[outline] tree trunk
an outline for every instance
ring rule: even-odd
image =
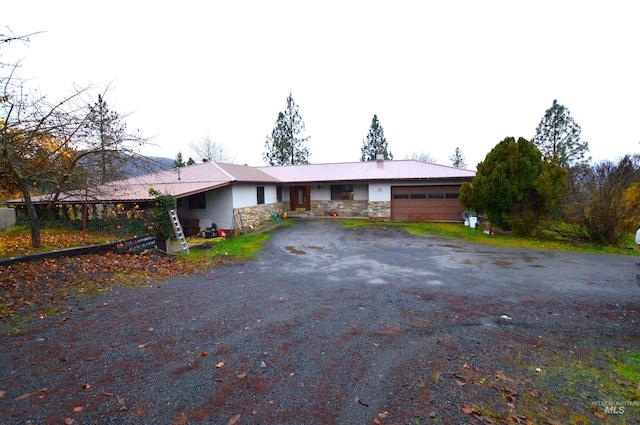
[[[28,216],[31,230],[32,248],[40,248],[41,244],[40,232],[41,228],[40,223],[40,219],[30,196],[29,189],[29,185],[23,181],[21,181],[21,185],[22,191],[25,201],[25,206]]]

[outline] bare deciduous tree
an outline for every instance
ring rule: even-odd
[[[46,194],[47,211],[52,211],[63,191],[80,188],[88,173],[86,168],[94,158],[106,155],[135,156],[135,151],[146,141],[138,135],[124,133],[117,139],[99,138],[90,130],[93,126],[91,116],[95,111],[94,107],[87,108],[93,87],[74,87],[68,95],[56,101],[50,101],[46,96],[27,90],[24,82],[18,79],[12,73],[5,78],[0,97],[0,173],[7,182],[3,189],[19,193],[24,201],[31,228],[32,246],[37,249],[40,245],[40,235],[41,217],[35,207],[32,196]]]
[[[205,135],[200,142],[190,143],[190,148],[195,154],[194,156],[203,160],[217,162],[234,163],[235,159],[230,156],[227,149],[223,144],[216,143],[209,135]]]
[[[436,163],[438,160],[432,153],[421,151],[419,152],[413,151],[410,157],[408,156],[404,159],[409,159],[426,162],[432,163]]]

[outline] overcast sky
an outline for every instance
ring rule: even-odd
[[[156,144],[144,148],[143,153],[174,158],[179,150],[186,157],[193,155],[187,146],[208,136],[225,147],[237,164],[261,165],[266,140],[291,91],[306,127],[311,163],[358,161],[373,115],[377,114],[395,159],[404,159],[422,151],[446,165],[458,146],[472,169],[506,136],[533,138],[537,125],[554,100],[567,107],[582,130],[582,140],[588,141],[593,159],[614,159],[640,150],[640,2],[635,0],[581,1],[305,1],[112,1],[22,0],[3,3],[0,25],[18,35],[41,31],[27,44],[2,45],[3,60],[22,57],[21,77],[33,78],[30,83],[53,96],[68,94],[73,84],[113,84],[105,100],[113,111],[131,114],[127,120],[129,129],[139,129]]]

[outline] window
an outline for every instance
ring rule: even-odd
[[[440,194],[434,193],[436,194],[428,194],[428,199],[444,199],[444,194]]]
[[[459,193],[448,193],[444,196],[448,199],[455,199],[459,198]]]
[[[354,198],[353,185],[331,185],[331,200],[353,200]]]
[[[205,193],[203,192],[201,193],[200,193],[188,196],[187,200],[189,209],[206,209],[206,200]]]
[[[409,194],[394,194],[393,197],[393,199],[409,199]]]
[[[411,194],[410,197],[412,199],[426,199],[427,197],[427,195],[423,193],[419,193],[415,194]]]
[[[258,186],[257,189],[257,204],[265,204],[265,188],[262,186]]]
[[[277,202],[282,202],[283,198],[282,193],[282,186],[277,186],[276,190]]]

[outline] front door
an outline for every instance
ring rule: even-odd
[[[294,186],[290,187],[291,211],[310,211],[310,186]]]

